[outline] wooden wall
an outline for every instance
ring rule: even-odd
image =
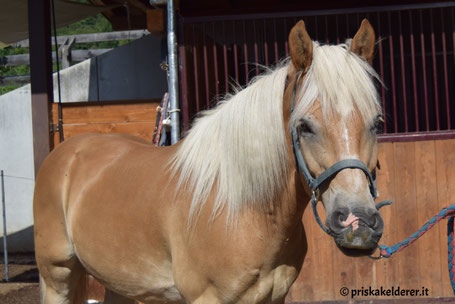
[[[340,288],[345,287],[352,289],[390,287],[396,287],[414,289],[429,288],[429,297],[453,297],[447,266],[448,256],[447,252],[446,221],[440,223],[414,244],[390,258],[377,261],[364,257],[358,258],[346,257],[337,248],[332,239],[317,226],[309,205],[304,214],[303,220],[308,240],[309,248],[301,273],[288,295],[287,301],[351,300],[340,295]],[[380,243],[391,246],[412,234],[444,207],[455,203],[455,139],[448,140],[390,143],[381,143],[379,157],[382,169],[378,173],[378,187],[380,194],[379,200],[393,199],[395,204],[380,209],[386,226]],[[319,213],[325,217],[322,205]],[[376,297],[368,297],[368,299],[379,299]]]
[[[151,142],[155,126],[157,113],[156,109],[159,104],[156,100],[146,101],[140,101],[127,101],[109,103],[105,102],[101,103],[66,103],[62,104],[62,110],[64,138],[66,139],[73,136],[86,133],[116,133],[131,134],[145,139]],[[54,126],[58,121],[58,105],[53,103],[53,118]],[[59,142],[59,132],[54,132],[54,142],[56,146]]]

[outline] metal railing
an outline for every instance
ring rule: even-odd
[[[180,18],[180,47],[183,120],[185,129],[189,128],[192,119],[197,112],[209,108],[215,104],[219,97],[232,91],[231,83],[246,85],[251,78],[263,71],[262,66],[272,65],[288,55],[287,38],[290,30],[298,20],[303,19],[312,38],[323,43],[340,43],[354,36],[363,18],[367,18],[376,30],[377,44],[374,66],[384,82],[384,87],[380,88],[381,99],[385,114],[384,134],[380,139],[395,141],[455,137],[455,30],[455,2],[446,2],[403,6],[372,7],[353,9],[295,12],[289,13],[187,18]]]

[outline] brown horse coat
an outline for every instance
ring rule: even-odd
[[[282,113],[270,113],[280,117],[285,155],[280,161],[283,167],[281,180],[273,191],[273,201],[256,208],[254,204],[242,209],[231,224],[227,207],[221,208],[213,219],[213,212],[217,198],[217,182],[223,183],[219,176],[194,222],[189,225],[188,219],[194,189],[189,186],[178,187],[179,174],[173,175],[169,164],[184,143],[164,148],[157,148],[132,136],[112,135],[84,135],[69,139],[55,149],[42,165],[36,183],[34,207],[36,257],[43,285],[42,295],[44,303],[74,303],[81,290],[78,282],[88,272],[110,289],[108,303],[130,303],[133,299],[149,303],[283,303],[288,290],[300,271],[307,249],[305,233],[301,220],[304,209],[309,199],[309,191],[305,183],[296,172],[288,125],[290,118],[290,101],[297,72],[307,72],[312,61],[313,45],[306,32],[304,24],[300,21],[290,34],[291,63],[282,68],[285,74],[280,85],[284,88],[285,77],[289,78],[288,85],[279,104]],[[333,141],[327,151],[334,152],[308,157],[311,173],[318,174],[320,168],[327,167],[347,151],[358,155],[372,170],[376,162],[376,141],[362,135],[369,127],[368,122],[354,115],[347,125],[326,126],[322,134]],[[332,182],[338,188],[343,187],[344,176],[353,182],[356,197],[363,197],[368,189],[364,176],[355,172],[344,172]],[[355,39],[356,54],[371,54],[364,49],[375,41],[367,33]],[[323,122],[324,114],[317,100],[310,110],[313,120]],[[335,132],[343,132],[356,140],[347,142]],[[359,33],[369,32],[371,26],[363,23]],[[330,197],[324,202],[326,209],[333,204]],[[258,138],[251,137],[252,150]],[[329,187],[330,193],[337,192]]]

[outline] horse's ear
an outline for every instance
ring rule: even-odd
[[[357,54],[366,60],[371,64],[373,59],[374,52],[375,38],[375,34],[373,29],[371,25],[367,19],[364,18],[358,31],[352,40],[351,51]]]
[[[291,60],[293,64],[298,71],[302,70],[306,72],[311,64],[313,52],[313,45],[311,40],[306,30],[304,22],[301,19],[292,29],[289,36],[289,44],[290,54]]]

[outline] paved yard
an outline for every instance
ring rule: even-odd
[[[33,254],[25,254],[9,256],[9,282],[5,282],[5,266],[3,262],[3,254],[1,254],[0,273],[0,303],[17,304],[39,304],[39,279],[38,272]]]

